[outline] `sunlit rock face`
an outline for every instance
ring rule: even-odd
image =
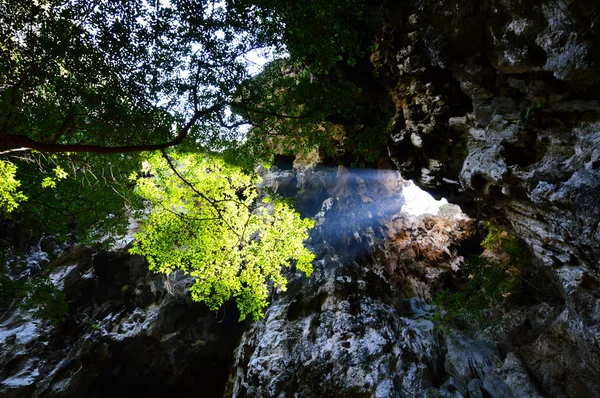
[[[225,396],[242,397],[404,397],[408,396],[439,397],[532,397],[555,396],[554,391],[578,391],[584,395],[595,390],[592,368],[573,362],[582,344],[564,332],[571,322],[564,317],[564,304],[552,289],[549,277],[537,274],[529,266],[525,274],[537,288],[532,292],[523,291],[515,294],[501,321],[492,330],[476,331],[477,337],[468,337],[456,331],[438,332],[432,322],[432,308],[426,304],[432,293],[453,283],[453,277],[460,268],[465,239],[473,233],[473,222],[455,206],[438,204],[434,214],[410,214],[405,211],[434,207],[423,196],[419,202],[406,203],[406,198],[418,196],[396,172],[382,170],[316,169],[306,171],[273,170],[265,175],[265,181],[283,195],[296,196],[296,207],[306,215],[316,217],[317,225],[311,236],[310,245],[317,254],[314,274],[309,278],[293,273],[288,291],[275,295],[264,319],[257,322],[243,336],[235,355],[235,362]]]
[[[443,1],[415,0],[395,3],[397,8],[388,10],[388,23],[382,32],[379,49],[370,57],[380,81],[387,81],[388,93],[396,105],[390,154],[403,175],[430,192],[460,204],[467,213],[506,227],[527,242],[540,266],[548,270],[567,307],[556,315],[555,324],[530,348],[521,354],[549,396],[598,396],[598,386],[589,379],[600,379],[600,283],[598,279],[600,258],[600,3],[592,1]],[[558,382],[575,377],[577,382]]]
[[[226,396],[243,397],[360,397],[380,397],[423,396],[436,393],[453,396],[442,384],[448,379],[445,367],[445,346],[430,320],[429,307],[423,300],[430,297],[432,291],[440,287],[458,265],[458,243],[471,233],[472,221],[450,205],[442,209],[442,215],[411,216],[400,211],[406,206],[401,191],[408,185],[396,172],[380,170],[316,169],[296,173],[291,170],[269,173],[264,178],[281,192],[297,192],[297,207],[318,221],[310,239],[310,246],[317,255],[314,274],[309,278],[293,273],[287,292],[276,295],[263,320],[258,321],[243,336],[236,353],[236,360]]]
[[[40,265],[54,267],[50,275],[55,285],[64,291],[69,305],[69,313],[65,323],[57,327],[38,322],[28,313],[8,307],[0,319],[0,396],[5,397],[163,397],[175,394],[194,396],[201,390],[206,397],[221,397],[232,360],[232,353],[244,325],[237,323],[238,312],[232,305],[217,314],[209,311],[204,305],[190,302],[189,293],[190,280],[177,275],[167,278],[149,273],[145,261],[124,251],[113,252],[77,247],[67,252],[49,265],[46,252],[30,257],[30,266],[38,273]]]

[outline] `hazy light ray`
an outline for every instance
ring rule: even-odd
[[[344,261],[353,261],[367,256],[374,244],[373,238],[385,239],[388,227],[394,228],[394,221],[405,216],[419,216],[425,214],[438,215],[439,207],[448,202],[444,200],[437,201],[409,181],[402,179],[398,171],[377,169],[350,169],[343,167],[316,166],[310,169],[291,169],[265,171],[263,175],[263,185],[274,188],[277,193],[283,197],[297,197],[293,207],[304,217],[310,217],[316,219],[316,227],[308,244],[317,248],[320,240],[326,235],[328,244],[332,247],[343,247],[348,256]]]
[[[445,199],[437,201],[427,193],[419,188],[411,181],[403,180],[398,171],[377,169],[356,169],[317,166],[309,170],[285,170],[271,174],[267,172],[263,181],[265,185],[276,187],[276,191],[284,197],[292,197],[297,195],[299,190],[308,189],[311,193],[297,202],[297,208],[304,216],[313,217],[322,210],[322,202],[329,198],[335,203],[339,203],[344,210],[338,213],[334,205],[328,213],[326,224],[334,224],[343,225],[347,228],[361,228],[375,225],[401,214],[416,216],[427,214],[438,215],[440,207],[448,203]],[[315,186],[309,181],[317,181]]]

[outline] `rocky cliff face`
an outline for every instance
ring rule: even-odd
[[[265,319],[244,335],[229,390],[235,396],[421,396],[434,393],[461,396],[598,396],[600,369],[600,282],[598,278],[600,234],[600,4],[590,1],[414,1],[396,2],[385,11],[387,21],[371,59],[378,82],[383,82],[396,111],[391,124],[389,154],[401,173],[431,193],[457,203],[471,216],[493,222],[525,241],[532,253],[524,278],[529,287],[513,298],[500,326],[480,333],[474,340],[447,332],[440,343],[421,318],[425,307],[415,304],[440,282],[410,273],[404,265],[398,265],[399,274],[385,265],[399,239],[385,234],[386,222],[365,227],[344,212],[345,228],[336,231],[353,248],[369,242],[360,256],[333,254],[331,246],[318,248],[322,260],[313,280],[277,300]],[[335,220],[335,205],[346,206],[337,200],[322,210]],[[357,296],[348,295],[343,280],[358,281],[360,287],[349,290]],[[314,239],[328,241],[324,222]],[[403,264],[395,257],[392,264]]]
[[[174,394],[210,396],[214,397],[222,394],[232,359],[232,352],[243,327],[237,320],[236,310],[230,306],[218,314],[212,313],[203,305],[190,302],[188,289],[190,281],[177,275],[167,279],[149,273],[144,259],[128,255],[126,251],[115,252],[76,247],[49,264],[43,252],[31,261],[31,267],[50,267],[50,278],[65,294],[69,307],[66,321],[57,327],[35,320],[30,313],[10,308],[3,310],[0,320],[0,394],[4,397],[126,397],[140,395],[151,397],[162,397]]]
[[[425,303],[433,292],[451,284],[461,265],[461,253],[470,253],[463,240],[473,233],[473,221],[453,206],[444,206],[438,215],[411,216],[400,211],[404,206],[402,191],[406,184],[392,171],[355,171],[341,168],[335,173],[318,169],[297,174],[291,171],[271,172],[268,183],[283,193],[297,196],[299,208],[319,221],[309,243],[317,255],[315,273],[309,278],[293,274],[288,292],[275,296],[264,318],[245,332],[235,354],[236,360],[225,396],[244,397],[314,397],[318,396],[359,397],[450,396],[458,397],[595,396],[597,389],[597,357],[592,343],[580,339],[589,333],[582,324],[569,317],[569,310],[553,283],[553,277],[534,262],[523,265],[525,282],[505,306],[498,322],[470,337],[456,330],[438,330],[432,321],[434,309]],[[303,198],[321,198],[316,201],[303,202]]]
[[[600,137],[598,88],[600,84],[600,38],[599,5],[568,1],[523,3],[518,1],[454,2],[420,2],[394,14],[404,16],[387,26],[382,38],[383,49],[372,56],[381,77],[387,80],[397,108],[391,153],[406,177],[414,177],[422,187],[460,202],[471,213],[491,219],[496,218],[528,241],[537,255],[546,266],[573,270],[556,273],[564,279],[575,273],[592,277],[598,265],[600,236],[598,232],[599,210],[596,196],[600,189],[599,175]]]
[[[292,275],[288,292],[275,298],[264,318],[245,333],[236,352],[236,360],[227,394],[236,397],[294,396],[305,397],[328,396],[344,397],[373,396],[381,397],[400,396],[405,392],[419,395],[427,391],[437,391],[446,378],[444,368],[444,346],[428,317],[429,308],[423,300],[458,266],[457,251],[460,240],[471,233],[472,221],[455,209],[446,216],[417,217],[399,213],[403,205],[402,189],[405,184],[394,171],[351,171],[342,168],[338,170],[312,170],[297,174],[288,170],[270,174],[270,184],[284,190],[291,186],[300,191],[299,206],[306,214],[317,218],[317,226],[311,236],[310,245],[317,255],[314,274],[308,279],[300,275]],[[325,199],[313,206],[303,207],[302,197]]]
[[[598,268],[600,264],[600,162],[600,4],[590,1],[508,1],[413,1],[398,3],[381,35],[379,49],[371,57],[379,78],[385,80],[396,107],[390,154],[405,177],[412,178],[426,190],[460,204],[468,214],[502,225],[526,241],[534,254],[538,266],[549,274],[565,303],[565,308],[530,348],[521,352],[531,371],[552,396],[595,396],[599,391],[592,380],[600,376],[600,333]]]

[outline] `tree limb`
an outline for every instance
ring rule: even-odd
[[[210,204],[217,214],[218,218],[226,225],[228,229],[234,233],[239,239],[240,234],[231,226],[224,216],[221,210],[217,204],[217,201],[207,196],[203,193],[199,191],[186,179],[180,174],[172,162],[165,150],[161,148],[161,153],[163,157],[167,162],[170,168],[179,179],[186,185],[196,194]]]
[[[182,128],[176,137],[172,140],[167,142],[156,144],[148,144],[117,146],[107,146],[91,144],[63,144],[43,142],[36,141],[24,135],[7,135],[0,138],[0,155],[18,151],[33,150],[48,153],[71,152],[81,152],[107,154],[125,153],[146,151],[163,150],[167,148],[181,144],[188,135],[195,123],[202,118],[215,112],[222,110],[228,104],[224,103],[219,103],[202,110],[196,111],[192,117]]]

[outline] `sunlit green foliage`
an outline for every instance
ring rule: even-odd
[[[17,168],[14,164],[0,160],[0,212],[10,213],[17,207],[19,203],[27,199],[27,198],[22,192],[18,191],[20,185],[19,181],[15,179],[15,176]]]
[[[146,256],[151,270],[168,274],[179,269],[196,279],[191,291],[194,300],[205,302],[214,311],[232,297],[236,299],[243,320],[249,313],[259,319],[268,302],[269,284],[280,290],[285,290],[286,280],[282,274],[282,267],[295,260],[297,269],[307,274],[311,274],[313,255],[303,244],[314,221],[300,218],[285,202],[259,196],[255,185],[259,183],[258,177],[245,174],[238,168],[224,163],[220,158],[209,155],[180,155],[171,153],[173,168],[165,158],[156,153],[148,158],[152,178],[136,177],[137,192],[150,203],[151,209],[140,233],[136,234],[136,243],[130,252]]]
[[[60,165],[57,165],[52,171],[52,175],[44,178],[42,182],[42,188],[55,188],[58,181],[63,180],[68,177],[68,173],[62,169]]]
[[[131,183],[128,178],[132,170],[140,169],[141,163],[137,156],[133,155],[62,154],[46,155],[38,153],[11,156],[18,168],[16,177],[20,179],[22,192],[29,198],[11,215],[22,220],[25,231],[34,238],[42,233],[55,236],[60,240],[75,238],[81,243],[97,243],[100,238],[109,234],[117,236],[126,233],[130,211],[141,207],[140,199],[131,191]]]

